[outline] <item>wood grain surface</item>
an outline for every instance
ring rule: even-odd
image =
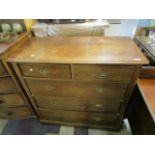
[[[152,116],[152,117],[154,120],[155,122],[155,79],[139,79],[137,83],[137,84],[142,95],[145,101],[146,105],[148,108]]]
[[[34,62],[61,63],[75,63],[98,64],[146,64],[149,62],[148,61],[141,52],[140,50],[135,44],[132,39],[125,37],[88,37],[82,36],[84,37],[60,37],[38,38],[34,38],[30,40],[31,41],[25,43],[25,45],[18,49],[18,52],[11,54],[13,55],[8,58],[8,61],[21,62]]]

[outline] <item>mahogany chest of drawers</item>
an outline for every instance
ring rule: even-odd
[[[41,122],[61,124],[83,126],[87,127],[102,128],[114,130],[119,130],[124,114],[125,109],[139,74],[139,71],[142,64],[148,63],[147,59],[146,59],[130,38],[112,37],[54,37],[45,39],[34,38],[24,44],[17,52],[17,53],[11,56],[7,60],[8,64],[12,66],[18,78],[26,92]]]
[[[24,118],[33,115],[33,111],[31,109],[28,99],[24,93],[24,92],[16,76],[14,76],[12,68],[6,63],[5,59],[10,53],[14,53],[16,48],[18,48],[27,38],[28,40],[28,35],[26,34],[22,34],[15,42],[11,43],[0,43],[0,49],[1,47],[5,48],[4,53],[2,50],[2,53],[0,55],[0,118],[10,119],[15,118]]]

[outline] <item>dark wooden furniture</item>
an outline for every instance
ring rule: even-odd
[[[130,38],[122,37],[54,37],[50,38],[34,38],[27,42],[13,54],[9,56],[7,60],[8,64],[12,66],[29,98],[41,122],[74,125],[115,130],[119,130],[124,114],[125,109],[139,74],[139,71],[142,64],[148,64],[147,60]]]
[[[155,79],[139,79],[137,83],[137,85],[136,89],[135,89],[130,101],[130,105],[129,116],[128,115],[130,125],[133,133],[134,134],[142,135],[147,134],[155,134]]]
[[[155,50],[153,47],[154,43],[152,41],[148,36],[150,30],[155,30],[155,28],[151,27],[145,27],[147,28],[141,29],[141,33],[138,34],[141,36],[135,36],[134,40],[144,54],[148,59],[149,60],[149,64],[145,65],[143,65],[141,70],[140,73],[140,79],[139,79],[136,87],[133,92],[132,96],[130,100],[130,103],[127,109],[128,113],[128,117],[129,121],[133,134],[155,134],[154,110],[154,105],[155,101],[153,95],[154,97],[155,89],[154,91],[155,83]]]
[[[134,39],[136,43],[142,51],[150,61],[151,64],[155,64],[155,47],[154,49],[155,43],[148,37],[136,36]]]
[[[136,36],[134,39],[134,40],[138,46],[144,54],[148,59],[150,63],[146,65],[142,66],[142,68],[140,74],[140,78],[155,78],[155,48],[153,48],[152,44],[155,45],[155,43],[152,43],[149,37]]]
[[[147,37],[148,37],[150,31],[155,31],[155,26],[148,26],[144,27],[141,27],[137,28],[136,33],[135,31],[135,36],[143,36],[144,38],[144,36]]]
[[[0,87],[0,118],[10,118],[8,119],[15,118],[24,118],[33,115],[33,111],[31,109],[31,105],[30,107],[29,101],[15,74],[14,73],[11,66],[7,65],[5,58],[9,56],[7,55],[14,53],[25,41],[29,39],[28,34],[25,33],[21,35],[13,42],[7,43],[0,43]]]

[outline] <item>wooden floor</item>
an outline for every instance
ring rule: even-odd
[[[41,124],[37,119],[33,118],[28,118],[30,119],[16,120],[6,120],[0,119],[0,134],[3,135],[130,135],[132,134],[130,128],[129,124],[127,119],[125,119],[122,125],[122,129],[118,132],[114,132],[103,130],[94,129],[88,128],[83,128],[70,126],[66,126],[54,125],[55,124],[49,125]]]

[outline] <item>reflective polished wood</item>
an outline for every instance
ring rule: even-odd
[[[28,96],[39,118],[43,122],[82,126],[119,130],[123,118],[125,109],[139,74],[140,68],[142,64],[147,64],[148,61],[131,39],[126,37],[89,37],[83,36],[81,37],[62,37],[40,38],[34,38],[28,41],[14,53],[7,58],[7,62],[12,66],[17,76]],[[53,99],[55,104],[53,106]],[[93,111],[93,106],[95,107]]]
[[[142,95],[149,110],[151,114],[153,119],[154,119],[154,123],[155,121],[155,79],[139,79],[137,84],[138,84],[139,89]]]
[[[25,44],[22,48],[18,49],[16,53],[11,56],[8,60],[13,62],[33,62],[58,63],[62,63],[95,64],[144,64],[148,63],[147,59],[144,56],[140,51],[131,38],[123,37],[87,37],[81,36],[83,37],[62,37],[40,38],[34,38]]]
[[[155,79],[140,79],[137,81],[137,85],[135,88],[130,100],[130,103],[128,109],[128,117],[131,129],[132,129],[133,134],[144,135],[154,135],[155,133]]]

